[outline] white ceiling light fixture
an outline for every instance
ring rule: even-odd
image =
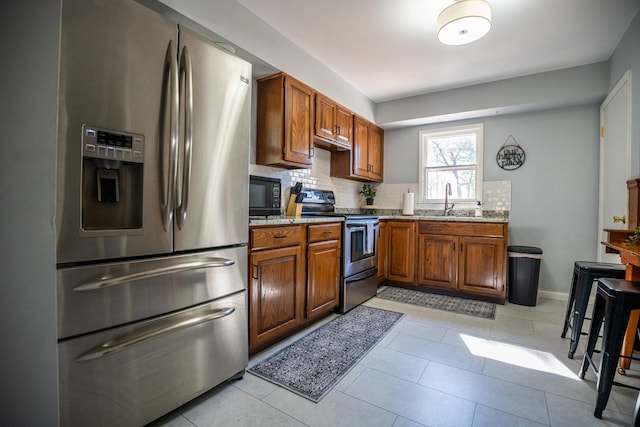
[[[471,43],[483,37],[489,32],[492,23],[491,18],[491,6],[486,0],[459,0],[453,4],[444,9],[437,18],[438,32],[438,38],[443,44],[450,45],[461,45]]]

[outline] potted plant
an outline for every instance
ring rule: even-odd
[[[373,205],[373,202],[376,195],[376,188],[369,184],[364,184],[362,188],[360,189],[359,194],[363,196],[366,200],[366,204],[369,205]]]
[[[634,246],[639,244],[640,242],[640,226],[635,228],[634,232],[627,237],[622,243],[625,246]]]

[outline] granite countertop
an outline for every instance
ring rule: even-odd
[[[304,217],[276,216],[264,217],[256,218],[249,218],[249,226],[268,225],[289,225],[298,224],[315,223],[338,222],[344,221],[344,218],[340,217]]]
[[[455,216],[421,215],[379,215],[379,219],[396,220],[424,220],[435,221],[458,222],[480,222],[503,223],[508,223],[509,219],[502,217],[486,217],[464,216]]]
[[[424,220],[435,221],[458,222],[475,222],[498,223],[509,223],[508,218],[502,217],[484,217],[462,216],[452,216],[422,215],[415,215],[411,216],[405,215],[386,215],[382,214],[377,217],[383,220]],[[344,218],[338,217],[299,217],[273,216],[271,217],[249,218],[249,226],[272,225],[288,225],[312,223],[335,222],[339,222],[344,221]]]

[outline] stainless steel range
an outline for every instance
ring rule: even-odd
[[[307,188],[302,188],[297,200],[302,203],[302,216],[313,216],[340,217],[344,218],[343,229],[342,277],[341,282],[339,312],[343,313],[349,310],[376,295],[377,291],[377,262],[379,227],[378,217],[374,215],[341,213],[335,212],[335,197],[333,191]]]

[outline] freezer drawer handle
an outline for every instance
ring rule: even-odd
[[[73,288],[74,291],[85,291],[96,290],[127,283],[133,281],[175,273],[202,268],[223,267],[233,265],[235,261],[228,259],[215,257],[172,265],[162,267],[129,274],[112,276],[103,276],[99,278],[92,279]]]
[[[150,330],[150,331],[133,337],[126,335],[121,336],[97,346],[77,357],[76,360],[80,362],[94,360],[126,349],[137,344],[167,333],[193,326],[198,324],[227,316],[231,314],[235,311],[235,307],[227,307],[211,310],[208,314],[183,320],[178,321],[169,325]]]

